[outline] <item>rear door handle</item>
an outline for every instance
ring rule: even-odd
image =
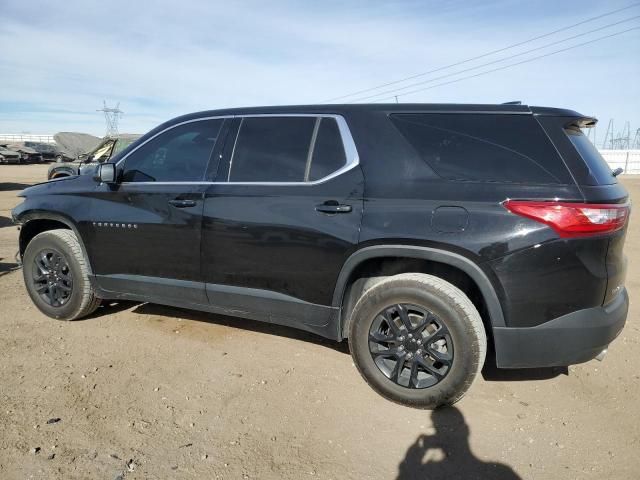
[[[316,211],[324,213],[336,214],[337,213],[348,213],[352,211],[352,205],[340,204],[335,201],[328,201],[315,207]]]
[[[177,208],[185,208],[192,207],[196,206],[196,201],[192,200],[184,199],[172,199],[174,200],[169,200],[169,202],[168,203]]]

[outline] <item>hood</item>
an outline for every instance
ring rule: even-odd
[[[26,188],[17,195],[19,197],[28,197],[38,195],[43,195],[63,193],[67,193],[71,190],[77,188],[79,176],[66,176],[68,177],[63,177],[36,184]],[[93,183],[93,178],[89,180]]]

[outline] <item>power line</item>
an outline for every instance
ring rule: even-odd
[[[611,34],[555,51],[518,62],[468,76],[457,79],[418,89],[403,93],[403,95],[408,95],[438,87],[477,77],[526,63],[553,55],[560,53],[605,39],[626,33],[631,31],[640,29],[640,27],[634,27],[629,29]],[[375,101],[379,101],[389,99],[395,97],[385,97]]]
[[[434,82],[440,80],[488,66],[518,57],[537,51],[587,35],[624,23],[640,18],[640,14],[620,21],[605,25],[601,27],[553,42],[506,57],[455,72],[450,73],[437,77],[381,92],[371,95],[350,100],[349,103],[361,101],[392,93],[396,95],[402,94],[402,91],[416,86]]]
[[[614,14],[640,5],[640,1],[616,10],[610,11],[594,17],[589,18],[580,22],[561,28],[517,43],[451,64],[428,71],[372,87],[341,96],[331,98],[323,101],[323,103],[330,102],[343,99],[382,88],[418,78],[423,76],[467,63],[476,60],[498,53],[550,36],[555,34]]]

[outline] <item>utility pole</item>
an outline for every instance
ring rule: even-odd
[[[118,124],[119,120],[124,113],[124,112],[119,109],[119,101],[115,108],[111,108],[107,107],[106,103],[103,99],[103,108],[96,110],[104,113],[106,124],[106,137],[114,137],[118,135]]]

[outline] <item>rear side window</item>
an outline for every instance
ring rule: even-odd
[[[242,119],[232,157],[229,174],[229,182],[304,182],[305,170],[313,133],[316,121],[315,117],[248,117]]]
[[[317,180],[325,177],[338,170],[346,164],[346,156],[338,125],[334,118],[321,118],[313,151],[310,168],[306,180],[312,181]]]
[[[604,185],[617,183],[616,178],[612,175],[612,170],[596,148],[578,127],[569,127],[564,130],[569,139],[580,156],[587,165],[592,176],[598,185]]]
[[[272,117],[246,117],[242,119],[236,138],[231,158],[228,181],[233,182],[301,182],[320,180],[339,170],[346,164],[346,156],[339,127],[335,118],[329,117],[301,116],[276,116]]]
[[[531,115],[447,114],[395,114],[390,117],[394,124],[427,164],[440,176],[448,180],[511,183],[564,184],[572,181],[563,162],[541,128]]]

